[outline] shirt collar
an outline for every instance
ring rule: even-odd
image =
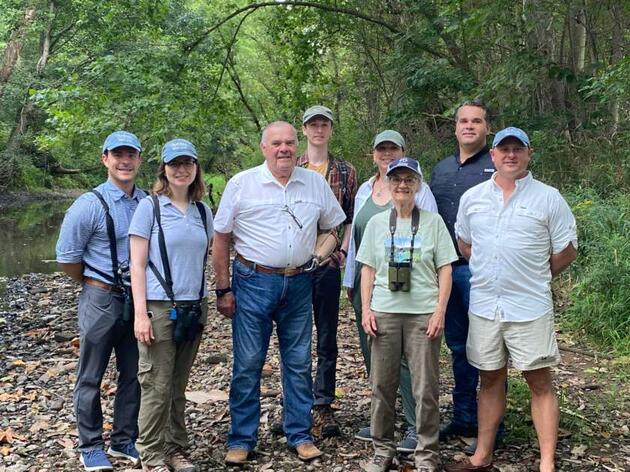
[[[460,150],[461,149],[457,148],[454,154],[456,161],[458,165],[467,165],[467,164],[475,161],[481,157],[489,152],[489,148],[485,145],[483,148],[478,151],[478,152],[471,156],[462,164],[460,160]]]
[[[516,190],[521,190],[527,186],[533,179],[531,171],[528,171],[526,176],[516,180],[515,183]],[[501,188],[496,182],[496,176],[499,174],[495,171],[491,177],[491,181],[494,189],[497,190],[501,190]]]
[[[128,196],[126,193],[114,184],[108,179],[103,185],[103,190],[109,193],[115,202]],[[134,189],[131,197],[128,198],[138,201],[144,197],[143,193],[138,186],[134,185]]]
[[[278,181],[273,175],[268,167],[266,160],[260,167],[260,172],[259,174],[263,183],[274,183],[278,185],[282,185]],[[297,164],[292,173],[287,183],[288,186],[292,182],[298,182],[305,183],[302,172],[298,171],[298,167]]]

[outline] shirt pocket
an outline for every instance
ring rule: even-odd
[[[513,215],[512,223],[510,226],[510,230],[520,241],[523,246],[530,247],[549,244],[549,234],[547,224],[547,219],[546,214],[538,210],[523,208],[516,208]]]

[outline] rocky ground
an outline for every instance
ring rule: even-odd
[[[66,277],[56,274],[46,276],[33,274],[0,282],[0,472],[78,471],[77,439],[71,402],[77,356],[76,304],[79,288]],[[559,470],[584,471],[630,471],[629,359],[612,359],[595,353],[587,346],[576,346],[568,336],[560,333],[564,362],[555,371],[562,414],[558,460]],[[270,422],[279,411],[279,366],[277,344],[272,343],[263,381],[260,438],[256,460],[244,469],[254,471],[295,471],[316,470],[336,472],[359,471],[358,461],[371,455],[371,446],[353,439],[353,433],[368,422],[369,391],[363,368],[351,309],[345,306],[340,321],[337,416],[343,428],[344,437],[318,441],[325,454],[321,461],[305,465],[287,448],[285,439],[272,436],[269,431]],[[222,470],[229,416],[226,399],[229,387],[231,360],[230,325],[213,311],[190,382],[187,417],[192,445],[192,456],[203,471]],[[510,383],[510,399],[507,424],[509,430],[505,447],[496,454],[496,470],[506,472],[535,470],[537,447],[531,429],[526,387],[516,373]],[[442,361],[441,409],[445,419],[449,413],[451,375],[445,351]],[[102,399],[105,411],[110,413],[115,391],[115,371],[111,368],[103,382]],[[455,439],[442,446],[442,460],[449,460],[466,446],[463,439]],[[105,436],[111,428],[111,417],[107,416]],[[125,464],[117,462],[116,469],[125,470]],[[399,470],[411,470],[402,462]]]

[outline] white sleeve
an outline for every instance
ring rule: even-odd
[[[215,231],[222,233],[230,233],[232,232],[237,211],[237,204],[240,192],[240,185],[233,178],[228,181],[221,198],[217,212],[213,222]]]
[[[551,210],[549,214],[549,219],[548,223],[553,255],[563,251],[571,242],[576,250],[578,247],[576,221],[568,204],[559,192],[555,192],[555,197],[550,205]]]
[[[471,244],[471,235],[468,216],[466,214],[466,210],[470,201],[467,197],[467,193],[463,193],[465,194],[461,197],[456,220],[454,227],[456,237],[460,239],[467,244]]]
[[[420,190],[416,194],[415,199],[415,203],[418,208],[431,212],[436,213],[438,212],[437,204],[433,194],[428,185],[424,182],[422,182]]]

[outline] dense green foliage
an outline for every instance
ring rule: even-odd
[[[372,172],[370,144],[374,134],[385,127],[397,128],[406,137],[410,154],[419,157],[427,175],[434,164],[454,148],[452,113],[463,100],[480,97],[493,109],[493,130],[513,124],[529,131],[536,153],[532,168],[537,178],[593,201],[587,219],[579,196],[575,199],[584,241],[576,271],[571,316],[578,321],[597,300],[605,300],[603,310],[616,310],[624,301],[613,296],[606,278],[614,272],[627,274],[627,232],[600,232],[584,220],[602,222],[596,212],[623,214],[621,197],[610,197],[611,190],[630,191],[629,127],[630,61],[627,55],[630,3],[613,0],[521,0],[337,0],[285,1],[119,0],[0,0],[0,50],[5,51],[0,66],[0,189],[88,187],[103,179],[104,170],[98,161],[99,148],[107,133],[123,127],[138,134],[145,147],[141,186],[150,187],[161,144],[175,136],[190,138],[197,146],[216,201],[227,177],[261,160],[257,146],[261,129],[269,120],[284,119],[299,125],[302,110],[315,103],[327,104],[336,114],[332,151],[353,161],[364,179]],[[616,247],[621,262],[614,270],[595,254],[605,254],[613,262]],[[628,346],[627,324],[617,332],[616,346]],[[597,338],[609,341],[613,334],[598,326]]]

